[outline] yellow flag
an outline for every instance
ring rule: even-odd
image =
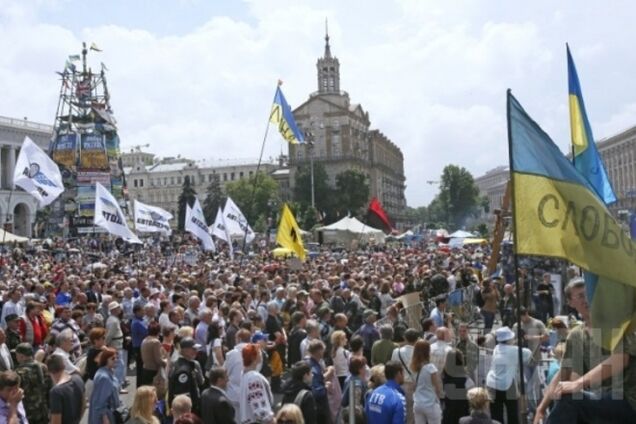
[[[305,259],[305,250],[304,248],[300,229],[295,219],[293,214],[286,203],[283,206],[283,210],[278,229],[276,240],[282,247],[292,250],[298,256],[301,261]]]

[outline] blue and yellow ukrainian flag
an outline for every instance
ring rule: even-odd
[[[568,77],[570,120],[573,155],[573,163],[575,167],[594,189],[599,198],[607,205],[615,202],[616,198],[601,158],[596,147],[585,108],[580,83],[574,62],[569,48],[566,44],[568,67]],[[593,326],[601,331],[603,347],[613,349],[636,316],[633,302],[623,303],[616,303],[616,299],[634,299],[636,295],[635,289],[602,276],[586,271],[584,275],[588,300],[590,304],[590,313]],[[615,333],[615,337],[609,336]]]
[[[571,134],[573,149],[573,162],[576,168],[590,183],[601,199],[608,205],[613,203],[617,200],[599,154],[587,116],[577,71],[568,46],[567,47],[569,100]]]
[[[279,131],[285,140],[292,144],[304,143],[304,138],[295,121],[292,111],[283,94],[279,82],[275,95],[271,113],[270,116],[270,121],[278,126]]]
[[[545,132],[529,117],[515,98],[508,92],[508,117],[511,179],[514,191],[513,210],[515,225],[515,249],[517,254],[555,257],[567,260],[600,277],[631,287],[636,287],[636,243],[622,230],[592,186],[568,160]],[[602,334],[603,345],[613,348],[626,329],[627,325],[615,328],[610,334]],[[624,311],[634,307],[634,296],[612,299],[613,308]],[[599,317],[597,322],[592,322],[592,327],[599,327],[611,317]]]

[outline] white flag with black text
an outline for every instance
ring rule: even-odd
[[[196,236],[202,243],[204,251],[216,251],[212,237],[208,231],[208,227],[205,221],[205,217],[203,211],[197,198],[195,198],[195,203],[191,209],[186,203],[185,230]]]
[[[228,233],[232,236],[239,236],[243,239],[244,237],[248,244],[253,241],[255,237],[255,234],[249,225],[246,218],[236,204],[228,196],[223,212],[223,216]]]
[[[169,222],[174,217],[171,213],[161,208],[145,204],[136,200],[134,202],[134,207],[135,229],[139,232],[160,232],[166,235],[170,235],[172,231]]]
[[[38,200],[41,207],[48,205],[54,201],[64,190],[61,173],[56,163],[39,147],[30,139],[30,138],[26,137],[25,138],[15,165],[13,180],[15,185],[19,186]]]
[[[233,247],[231,237],[225,224],[225,219],[221,207],[219,207],[217,213],[215,221],[213,225],[209,229],[211,234],[224,241],[228,243],[229,247],[230,256],[233,260],[234,255],[233,252]]]
[[[132,243],[141,243],[138,237],[129,229],[124,215],[116,200],[108,190],[101,183],[95,182],[96,191],[95,196],[94,225],[99,226],[105,229],[111,234],[120,237],[126,241]]]

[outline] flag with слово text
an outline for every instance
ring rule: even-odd
[[[244,238],[247,243],[251,243],[255,238],[255,234],[248,223],[246,218],[242,212],[230,197],[228,197],[223,211],[223,217],[227,233],[231,236],[236,237],[240,236],[243,240]]]
[[[201,241],[204,250],[209,251],[215,251],[216,249],[212,237],[208,231],[208,227],[205,221],[205,217],[197,197],[193,206],[186,205],[185,231],[189,232],[195,236]]]
[[[234,255],[232,242],[231,237],[227,229],[222,209],[219,206],[214,223],[209,229],[210,234],[220,239],[225,241],[229,247],[230,256],[233,260]]]
[[[586,111],[579,79],[569,47],[566,45],[568,69],[568,82],[570,121],[573,156],[573,163],[575,167],[594,189],[598,197],[607,205],[615,202],[616,198],[600,155],[597,149]],[[584,277],[586,285],[587,299],[590,306],[590,317],[595,327],[601,331],[601,335],[611,335],[617,329],[617,337],[606,337],[602,338],[603,347],[612,351],[619,339],[636,317],[634,303],[615,303],[613,299],[636,299],[636,289],[619,283],[585,270]]]
[[[277,233],[276,240],[282,247],[292,250],[301,261],[304,260],[306,255],[303,243],[300,229],[295,219],[293,214],[286,203],[283,206],[282,213]]]
[[[124,215],[116,200],[108,190],[101,183],[97,182],[95,184],[94,225],[106,229],[108,233],[120,237],[126,241],[132,243],[141,243],[138,237],[129,229]]]
[[[270,115],[270,122],[276,124],[280,133],[286,141],[287,141],[291,144],[297,144],[304,143],[304,137],[296,123],[292,111],[283,94],[279,84],[276,91],[272,108]]]
[[[508,93],[508,117],[512,183],[514,190],[515,250],[517,254],[555,257],[567,260],[601,277],[632,287],[636,287],[636,245],[612,216],[592,186],[568,160],[550,138],[527,114],[512,94]],[[603,346],[614,347],[625,330],[626,326],[601,334]],[[627,304],[634,304],[634,297],[613,299],[616,309],[624,310]],[[604,317],[597,317],[597,321],[591,323],[595,327],[604,327]]]
[[[169,222],[174,217],[171,213],[161,208],[145,204],[135,199],[134,204],[135,230],[139,232],[159,232],[165,235],[170,235],[172,232]]]
[[[51,158],[29,138],[25,137],[24,141],[15,164],[13,179],[14,184],[20,187],[37,199],[41,207],[46,206],[53,202],[64,190],[62,178],[59,168]]]

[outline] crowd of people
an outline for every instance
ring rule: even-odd
[[[634,422],[635,343],[626,338],[619,353],[609,354],[596,346],[586,330],[590,324],[584,283],[571,268],[565,276],[564,304],[560,306],[548,272],[534,281],[532,270],[524,270],[518,283],[487,274],[488,246],[447,249],[434,244],[374,246],[352,251],[324,251],[307,262],[273,259],[265,245],[231,260],[225,251],[211,256],[200,253],[195,241],[177,235],[168,241],[149,240],[137,249],[103,239],[48,240],[37,245],[15,246],[0,254],[0,287],[3,302],[0,317],[0,423],[80,423],[84,418],[89,424],[224,423],[332,424],[341,423],[516,423],[528,415],[537,423],[612,422]],[[134,387],[131,405],[124,401]],[[528,403],[522,401],[521,391],[527,393]],[[418,302],[406,301],[415,294]],[[518,291],[525,301],[516,301]]]

